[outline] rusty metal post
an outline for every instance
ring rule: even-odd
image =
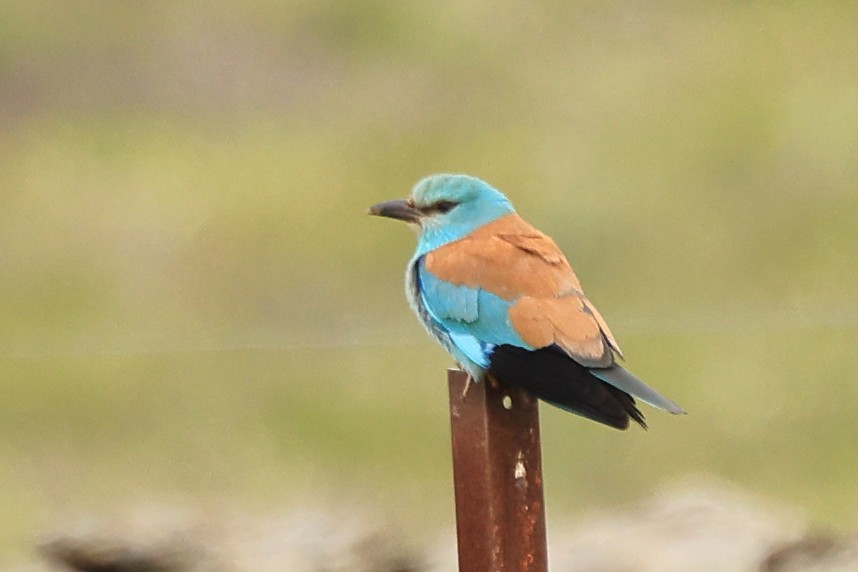
[[[464,398],[467,375],[459,370],[449,369],[448,373],[459,564],[459,572],[547,572],[547,551],[538,411],[537,400],[523,391],[493,386],[489,383],[473,384]]]

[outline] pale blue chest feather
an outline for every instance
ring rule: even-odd
[[[498,344],[507,344],[528,347],[509,324],[508,311],[511,303],[481,289],[451,284],[434,277],[423,265],[422,257],[417,257],[409,264],[406,276],[406,295],[411,306],[424,326],[474,379],[481,380],[489,363],[492,352]]]

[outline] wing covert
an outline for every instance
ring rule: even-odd
[[[505,324],[524,343],[514,344],[520,347],[541,348],[556,344],[583,365],[590,367],[609,367],[614,361],[613,351],[622,357],[620,349],[607,325],[597,310],[585,297],[576,275],[554,241],[513,214],[483,226],[464,239],[449,244],[427,254],[423,262],[427,272],[454,288],[464,288],[477,292],[478,307],[482,291],[507,302]]]
[[[419,279],[421,300],[427,310],[437,322],[452,334],[471,336],[483,344],[494,345],[508,344],[528,349],[533,349],[518,334],[510,323],[509,312],[512,303],[480,288],[454,284],[439,278],[426,268],[425,260],[420,260],[418,264]]]

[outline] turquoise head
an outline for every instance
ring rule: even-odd
[[[465,175],[438,174],[424,178],[415,185],[409,198],[384,202],[370,207],[369,214],[402,220],[414,226],[418,233],[417,257],[468,235],[478,228],[501,217],[515,212],[513,206],[503,194],[480,179]]]

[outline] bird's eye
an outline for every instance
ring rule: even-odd
[[[441,201],[434,204],[432,209],[442,214],[444,214],[450,211],[458,205],[458,203],[451,201]]]

